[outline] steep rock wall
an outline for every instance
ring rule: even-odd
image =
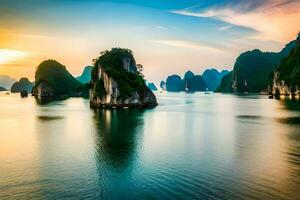
[[[98,72],[98,80],[104,81],[103,82],[103,89],[105,90],[105,94],[101,96],[97,95],[96,89],[97,90],[96,84],[92,83],[92,87],[90,91],[90,103],[92,107],[110,108],[127,107],[155,107],[157,104],[156,98],[152,91],[146,87],[145,86],[145,91],[141,94],[140,94],[136,91],[132,92],[130,96],[124,99],[120,97],[120,93],[119,89],[118,84],[115,80],[106,73],[103,67],[99,66],[98,67],[99,71]]]
[[[272,90],[271,93],[276,96],[300,96],[300,87],[297,85],[293,86],[289,86],[284,80],[279,80],[280,74],[277,70],[274,74]]]

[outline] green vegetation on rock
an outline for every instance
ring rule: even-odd
[[[242,93],[247,92],[254,93],[258,93],[262,91],[266,91],[269,85],[270,75],[279,64],[281,60],[287,56],[291,50],[295,47],[296,43],[295,41],[292,41],[281,51],[277,53],[273,52],[263,52],[257,49],[243,53],[238,57],[236,61],[233,69],[232,74],[225,76],[222,81],[217,91],[222,92],[231,92]]]
[[[109,76],[113,78],[113,80],[117,82],[120,93],[120,98],[125,99],[131,96],[133,92],[137,91],[141,95],[145,93],[148,89],[143,78],[136,68],[136,63],[134,59],[132,51],[128,49],[118,48],[113,48],[110,50],[104,51],[100,53],[100,57],[96,58],[94,67],[92,71],[92,81],[98,81],[98,67],[101,66]],[[123,68],[124,58],[128,58],[129,62],[130,72]],[[100,83],[97,82],[97,90],[105,89],[103,87],[99,87]],[[96,93],[100,94],[104,94],[104,91],[96,91]],[[135,72],[137,73],[130,73]]]
[[[35,76],[35,83],[36,87],[41,81],[44,81],[48,83],[53,89],[55,93],[55,95],[70,94],[70,93],[75,92],[87,91],[87,86],[82,84],[73,77],[67,70],[65,66],[58,62],[54,60],[46,60],[41,63],[37,68]]]
[[[232,72],[230,72],[224,76],[221,81],[220,85],[216,91],[216,92],[231,93],[233,92],[232,83]]]
[[[269,79],[269,75],[279,63],[281,59],[281,56],[275,53],[271,53],[267,52],[266,53],[259,51],[261,50],[255,50],[251,51],[241,54],[236,61],[234,68],[233,75],[234,79],[236,82],[236,92],[240,93],[245,92],[250,92],[257,93],[263,90],[266,90],[268,85]]]
[[[283,59],[282,61],[276,70],[277,71],[279,72],[279,78],[280,82],[282,79],[287,85],[291,87],[300,86],[300,34],[299,34],[296,47],[291,51],[289,56]]]

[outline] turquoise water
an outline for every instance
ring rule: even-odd
[[[157,94],[159,106],[151,110],[90,110],[87,99],[75,98],[39,106],[33,98],[20,99],[18,95],[6,95],[0,92],[0,199],[172,199],[300,199],[300,101],[286,101],[270,100],[263,96],[241,96],[214,94],[208,95],[201,93],[189,94],[179,93]]]

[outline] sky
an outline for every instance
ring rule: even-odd
[[[300,0],[150,0],[27,0],[0,0],[0,75],[8,75],[16,79],[27,77],[33,81],[36,68],[43,60],[54,59],[65,65],[74,76],[80,75],[84,66],[91,65],[93,59],[97,57],[101,51],[115,47],[129,48],[133,51],[137,62],[143,65],[146,79],[158,83],[169,75],[174,74],[183,75],[187,69],[199,74],[208,68],[215,68],[219,70],[232,68],[236,59],[242,52],[258,48],[264,51],[280,51],[289,41],[294,40],[300,29]]]

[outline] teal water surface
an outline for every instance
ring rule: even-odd
[[[270,100],[263,96],[240,96],[216,94],[206,95],[202,93],[189,94],[179,93],[156,94],[160,106],[150,110],[91,110],[87,99],[75,98],[39,105],[32,97],[22,99],[17,95],[6,95],[0,92],[0,199],[148,199],[277,199],[300,199],[300,101],[286,101]]]

